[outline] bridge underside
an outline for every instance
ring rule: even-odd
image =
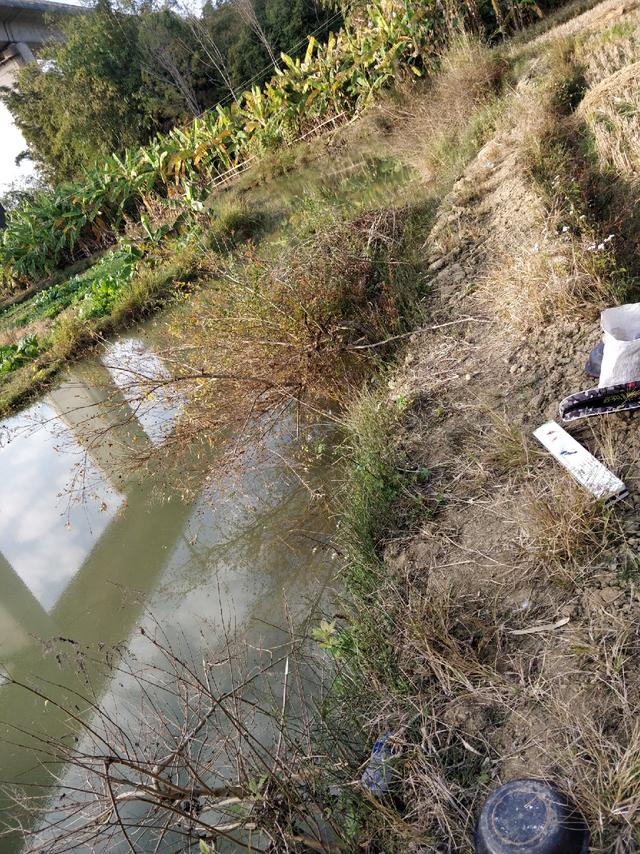
[[[38,0],[0,0],[0,86],[11,86],[17,70],[23,65],[34,60],[34,53],[44,42],[59,39],[60,35],[52,21],[61,15],[77,14],[83,11],[82,7],[56,2],[38,2]]]
[[[36,59],[33,52],[27,43],[21,42],[12,44],[8,45],[0,52],[0,87],[6,87],[11,88],[17,72],[20,67]]]

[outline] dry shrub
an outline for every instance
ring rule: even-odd
[[[320,232],[286,244],[249,245],[229,259],[213,258],[219,277],[193,299],[188,323],[180,322],[174,333],[174,343],[163,352],[163,359],[171,366],[176,387],[190,384],[189,407],[175,433],[175,442],[183,443],[190,436],[252,426],[265,430],[293,405],[315,400],[344,401],[375,363],[394,347],[381,343],[405,327],[415,311],[420,280],[419,267],[403,249],[403,233],[411,212],[407,209],[387,209],[365,213],[351,222],[325,223]]]
[[[610,544],[616,530],[616,522],[612,512],[586,490],[574,482],[569,475],[559,471],[549,472],[541,470],[533,485],[526,490],[522,509],[521,528],[522,546],[548,574],[548,577],[574,581],[591,566]]]

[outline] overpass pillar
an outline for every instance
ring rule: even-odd
[[[24,41],[11,44],[2,51],[0,51],[0,86],[11,88],[16,74],[20,67],[31,62],[35,61],[35,57],[30,47]]]
[[[27,64],[35,61],[35,56],[31,49],[26,42],[18,42],[13,45],[14,49],[15,47],[16,54],[20,57],[22,61],[20,64]]]

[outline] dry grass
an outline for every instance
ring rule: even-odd
[[[523,550],[538,563],[546,567],[550,577],[559,577],[575,580],[577,573],[584,573],[590,563],[595,562],[610,544],[611,529],[614,524],[612,515],[585,490],[573,482],[567,474],[547,470],[541,474],[536,484],[528,488],[522,511],[521,527]]]
[[[616,510],[607,508],[545,455],[540,454],[538,467],[525,489],[526,499],[520,519],[523,548],[545,571],[548,577],[566,578],[573,583],[581,583],[605,552],[624,540],[621,520]],[[593,428],[586,442],[601,461],[614,472],[620,472],[623,461],[627,466],[629,461],[620,459],[620,442],[611,423],[606,421]]]
[[[519,641],[499,632],[498,626],[489,622],[484,629],[487,638],[500,638],[500,655],[479,681],[474,681],[475,651],[465,659],[450,652],[461,635],[459,625],[478,625],[478,605],[468,600],[452,616],[448,597],[432,602],[432,609],[443,609],[444,616],[422,612],[428,627],[421,632],[444,634],[448,668],[438,701],[429,704],[429,712],[420,718],[421,750],[410,754],[408,787],[413,796],[415,822],[449,839],[449,851],[470,851],[469,835],[480,801],[509,762],[510,747],[537,757],[533,767],[556,778],[577,800],[589,823],[597,850],[616,852],[636,850],[640,812],[640,729],[636,719],[638,707],[637,686],[638,628],[629,620],[614,631],[589,628],[596,645],[588,659],[584,647],[568,649],[562,634],[535,636],[520,656]],[[423,643],[415,650],[435,668],[439,667],[440,654]]]
[[[562,39],[553,43],[534,62],[516,92],[506,124],[509,141],[515,151],[505,178],[509,188],[500,201],[502,218],[492,232],[490,259],[480,287],[497,314],[518,332],[527,327],[542,325],[559,316],[573,317],[604,308],[617,296],[616,282],[610,273],[616,262],[610,256],[610,244],[601,242],[608,237],[607,224],[592,222],[586,191],[590,178],[587,161],[574,163],[570,143],[582,140],[582,132],[572,112],[582,97],[584,78],[575,40]],[[510,218],[504,214],[513,207]]]
[[[443,56],[440,71],[426,91],[417,98],[413,96],[410,103],[401,110],[391,106],[387,108],[386,117],[392,124],[399,123],[403,125],[402,139],[398,141],[401,152],[424,179],[441,188],[457,176],[480,146],[500,113],[501,103],[499,96],[507,66],[498,52],[490,50],[477,39],[467,34],[461,34],[453,39],[447,53]]]
[[[406,803],[401,818],[382,806],[367,826],[372,836],[362,838],[386,851],[420,850],[470,854],[473,849],[473,823],[484,797],[498,784],[519,775],[550,776],[575,797],[590,826],[596,851],[633,852],[640,805],[639,731],[635,721],[640,704],[639,619],[620,609],[602,611],[595,598],[590,605],[595,572],[616,584],[616,573],[603,570],[623,532],[616,511],[608,511],[533,447],[529,438],[505,417],[494,414],[480,442],[483,464],[509,473],[508,496],[502,483],[492,482],[484,512],[487,523],[493,513],[517,514],[523,540],[513,548],[513,567],[493,577],[480,552],[498,557],[503,546],[488,529],[475,562],[470,548],[443,554],[435,542],[454,535],[456,517],[437,517],[429,523],[429,553],[423,547],[412,560],[397,559],[393,543],[387,547],[385,564],[377,564],[363,598],[355,604],[353,692],[358,692],[358,710],[373,733],[393,732],[401,785],[398,797]],[[412,464],[397,452],[403,446],[401,423],[376,420],[377,430],[365,429],[369,419],[356,424],[366,447],[358,449],[357,465],[373,472],[381,453],[392,470],[385,473],[386,484]],[[595,428],[589,444],[606,464],[618,468],[616,433],[611,425]],[[387,502],[373,529],[390,531],[400,515],[398,504]],[[477,484],[466,476],[457,497],[477,496]],[[447,479],[456,482],[466,463],[452,459]],[[470,565],[451,580],[449,567],[461,562]],[[513,596],[514,588],[526,590],[524,599]],[[565,613],[570,619],[553,628]],[[403,543],[407,534],[396,529]]]
[[[505,412],[486,411],[485,415],[489,418],[489,423],[482,441],[482,457],[483,465],[491,471],[492,475],[506,473],[515,473],[520,477],[524,476],[540,458],[540,451],[534,444],[532,439],[524,432],[520,426],[510,421]]]
[[[602,166],[615,172],[619,176],[636,184],[640,178],[640,60],[627,65],[604,79],[589,90],[580,106],[578,113],[586,122],[593,135],[598,156]],[[636,54],[640,55],[640,48]]]
[[[598,245],[586,235],[576,238],[567,233],[563,235],[560,219],[552,234],[533,242],[536,233],[529,230],[518,239],[519,250],[501,252],[482,281],[483,292],[489,297],[498,317],[504,320],[515,330],[547,323],[553,317],[574,317],[606,307],[612,299],[612,289],[599,262],[600,258],[587,247]],[[554,224],[547,219],[546,228],[553,228]]]
[[[640,850],[640,727],[639,609],[616,573],[618,552],[627,548],[619,509],[608,510],[537,449],[519,427],[495,412],[473,418],[469,389],[461,406],[459,382],[451,390],[435,383],[450,418],[431,435],[413,428],[403,448],[421,445],[401,466],[409,471],[414,460],[429,466],[429,441],[441,443],[432,456],[446,461],[437,484],[450,501],[413,536],[397,528],[398,544],[388,544],[398,507],[385,506],[385,563],[378,559],[356,617],[357,674],[352,677],[361,694],[363,715],[374,732],[396,731],[402,780],[400,796],[406,804],[401,827],[381,811],[380,821],[402,844],[380,850],[407,850],[410,841],[418,851],[471,852],[473,822],[486,791],[517,775],[551,776],[576,798],[591,827],[594,850],[619,853]],[[485,279],[477,293],[483,310],[488,300],[505,326],[535,337],[539,326],[563,316],[586,316],[613,299],[613,255],[589,249],[607,236],[604,221],[584,217],[581,177],[591,179],[586,166],[572,160],[579,147],[560,152],[575,170],[553,171],[559,149],[551,147],[578,129],[573,113],[582,96],[584,82],[572,41],[548,49],[518,93],[509,121],[501,122],[502,147],[520,150],[483,188],[471,166],[465,187],[455,189],[449,209],[467,208],[451,229],[453,248],[489,236]],[[406,361],[404,391],[429,394],[433,363],[441,354],[449,377],[456,376],[442,339],[419,339]],[[629,463],[629,441],[622,442],[618,422],[608,421],[584,441],[614,472],[622,469],[614,451],[622,449]],[[507,379],[489,400],[502,402],[517,385]],[[499,348],[500,334],[494,327],[490,339],[469,335],[476,344]],[[442,167],[433,151],[423,157],[424,174]],[[471,448],[484,479],[473,478],[465,451]],[[376,448],[396,447],[398,425],[393,436],[376,439]],[[551,178],[544,189],[534,174],[534,166]],[[425,126],[440,108],[435,95],[432,115],[425,106]],[[384,668],[368,651],[385,650]],[[453,299],[445,305],[455,318],[458,305]],[[465,367],[473,374],[473,358],[465,358]]]
[[[586,81],[590,87],[595,85],[624,67],[636,62],[639,56],[638,31],[639,17],[637,13],[623,15],[609,27],[592,35],[580,38],[578,49],[580,57],[584,64]]]
[[[601,850],[616,852],[636,851],[640,840],[637,827],[640,820],[640,727],[638,723],[638,653],[640,649],[640,636],[637,620],[618,614],[613,620],[609,617],[604,623],[593,616],[572,643],[572,659],[579,677],[575,680],[576,688],[572,701],[558,691],[550,692],[547,704],[550,716],[557,722],[557,736],[550,748],[550,760],[561,770],[566,786],[580,804],[595,836],[602,844]]]

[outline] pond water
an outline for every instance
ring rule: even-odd
[[[211,480],[207,476],[209,460],[202,463],[201,486],[195,485],[192,467],[189,497],[183,495],[180,468],[146,470],[144,476],[126,476],[127,458],[169,436],[180,405],[158,394],[144,406],[131,402],[130,368],[162,375],[163,365],[153,351],[153,332],[143,330],[106,348],[101,358],[75,367],[42,401],[3,423],[0,461],[0,662],[15,680],[41,685],[56,683],[59,695],[78,687],[77,647],[88,650],[80,680],[86,679],[108,701],[110,685],[96,685],[103,671],[92,672],[92,652],[128,641],[135,627],[155,621],[197,649],[205,629],[207,646],[223,646],[230,626],[233,634],[257,646],[274,646],[284,640],[285,605],[298,615],[319,595],[336,570],[330,543],[331,522],[324,503],[310,500],[310,490],[327,479],[321,465],[305,476],[306,487],[283,460],[290,439],[284,429],[267,450],[242,470]],[[33,753],[24,749],[25,732],[48,732],[56,718],[53,709],[11,684],[0,687],[0,764],[3,780],[25,785],[43,781],[43,771]],[[20,850],[19,842],[5,840],[3,851]]]
[[[110,681],[91,661],[106,649],[123,644],[134,650],[141,639],[135,628],[159,625],[192,648],[224,646],[229,632],[254,649],[274,648],[285,640],[286,614],[301,617],[335,580],[336,564],[332,543],[333,525],[326,502],[316,496],[331,489],[331,473],[321,459],[301,479],[286,460],[297,425],[282,424],[263,453],[246,457],[240,471],[210,476],[215,451],[183,455],[183,462],[145,468],[143,476],[132,464],[169,438],[181,407],[181,399],[158,392],[149,398],[136,393],[136,373],[163,377],[167,372],[156,352],[161,330],[149,325],[106,346],[100,355],[74,366],[44,398],[0,426],[0,665],[15,681],[48,686],[46,692],[65,700],[89,684],[99,702],[116,706],[124,701],[122,685]],[[26,787],[48,780],[51,770],[27,748],[30,732],[50,733],[62,724],[55,708],[12,684],[0,684],[0,780]],[[354,211],[395,199],[409,175],[395,160],[362,160],[340,164],[315,187],[317,203],[345,206]],[[270,187],[295,218],[297,200],[309,190],[308,178],[297,176]],[[0,852],[20,852],[22,845],[18,836],[0,841]],[[0,814],[10,815],[15,806],[0,799]],[[189,491],[185,496],[185,464],[189,466]]]

